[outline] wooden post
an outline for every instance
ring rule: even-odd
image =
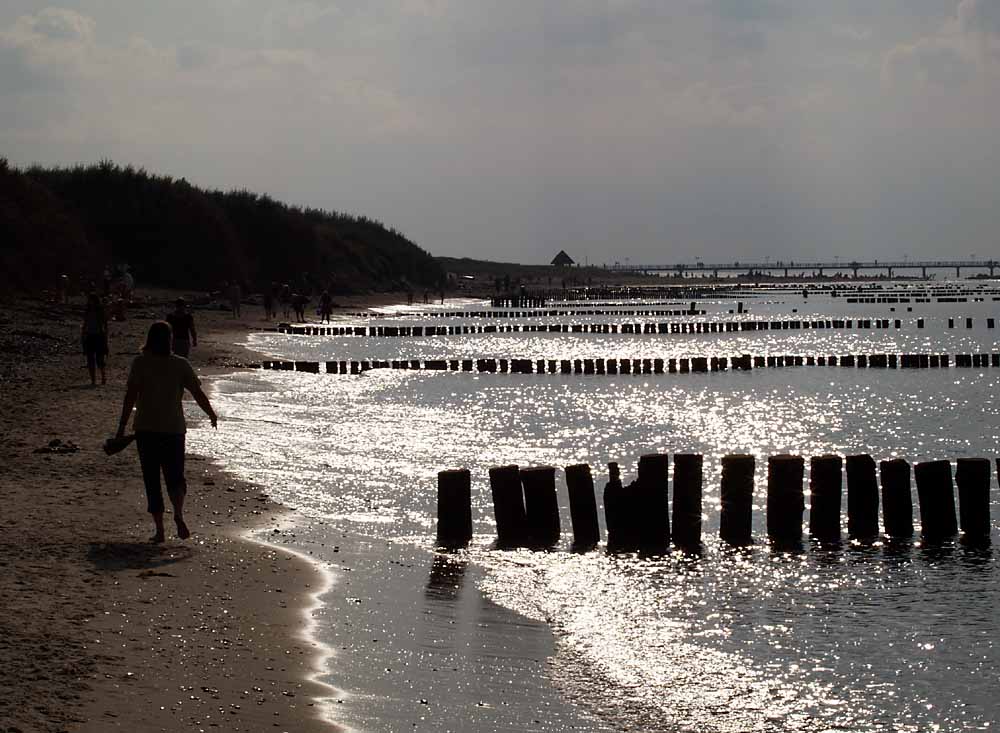
[[[603,497],[608,535],[608,550],[612,552],[631,551],[637,549],[637,535],[635,531],[634,485],[624,486],[621,481],[618,463],[608,463],[609,480],[604,489]]]
[[[535,546],[548,547],[557,543],[560,538],[560,525],[557,496],[555,485],[555,468],[550,466],[520,469],[520,478],[523,486],[527,532],[530,542]]]
[[[915,464],[914,471],[917,487],[923,536],[928,539],[937,540],[957,534],[958,528],[955,507],[951,465],[948,460],[939,460]]]
[[[594,486],[589,464],[578,464],[565,467],[565,471],[571,518],[574,536],[574,546],[579,549],[590,549],[600,542],[600,534]]]
[[[776,455],[768,458],[768,474],[766,516],[767,531],[770,539],[780,544],[799,543],[802,537],[802,521],[804,510],[803,480],[804,466],[803,457],[788,455]]]
[[[956,479],[959,497],[959,513],[961,530],[966,537],[977,539],[988,538],[991,530],[990,509],[990,473],[991,469],[989,460],[984,458],[959,458],[957,462]]]
[[[723,541],[736,546],[752,545],[752,504],[754,483],[755,459],[753,455],[727,455],[722,458],[722,466],[720,496],[721,509],[720,526],[720,536]]]
[[[871,539],[878,536],[878,518],[879,496],[875,463],[869,454],[847,456],[846,463],[848,498],[848,534],[851,539]]]
[[[702,504],[703,456],[699,454],[674,454],[673,513],[672,539],[675,545],[684,548],[698,548],[701,544]]]
[[[639,541],[641,549],[651,552],[661,552],[666,549],[670,541],[670,530],[668,500],[669,455],[665,454],[648,454],[640,457],[638,468],[638,500],[637,505],[639,513]]]
[[[880,478],[882,490],[883,524],[886,535],[892,538],[906,538],[912,536],[914,529],[909,464],[903,459],[882,460],[879,465]]]
[[[467,546],[473,535],[471,508],[471,480],[469,470],[462,469],[438,472],[437,497],[437,541],[440,546],[454,548]]]
[[[836,542],[840,540],[840,520],[842,493],[842,458],[837,455],[824,455],[810,458],[810,506],[809,525],[811,538],[824,542]]]
[[[524,543],[526,527],[524,499],[520,481],[518,465],[489,468],[489,477],[497,527],[498,544],[503,547],[513,547]]]

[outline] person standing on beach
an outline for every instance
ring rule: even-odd
[[[326,323],[330,323],[333,302],[329,291],[324,290],[320,298],[320,303],[319,312],[321,321],[325,321]]]
[[[116,437],[123,437],[134,407],[135,411],[134,430],[147,498],[147,509],[154,521],[155,533],[151,541],[157,543],[165,540],[163,520],[164,508],[160,478],[161,471],[172,506],[178,538],[185,539],[191,536],[183,515],[186,486],[184,475],[186,425],[182,405],[183,392],[186,388],[208,417],[213,428],[217,427],[218,418],[189,362],[171,352],[172,334],[170,324],[164,321],[157,321],[150,326],[142,353],[132,361]]]
[[[186,301],[182,298],[178,298],[175,302],[175,310],[166,316],[166,320],[171,326],[173,337],[173,353],[186,359],[189,358],[191,347],[197,346],[197,335],[193,315],[186,310]]]
[[[289,286],[287,283],[282,286],[280,293],[280,299],[283,309],[283,316],[286,320],[290,317],[290,311],[292,303],[292,294]]]
[[[305,322],[305,308],[309,301],[309,298],[303,294],[293,294],[291,300],[297,322],[301,323]]]
[[[92,386],[96,386],[96,370],[100,368],[101,384],[106,384],[105,364],[108,351],[108,321],[107,312],[102,301],[96,293],[92,292],[88,296],[81,328],[81,339]]]
[[[264,318],[269,321],[275,316],[276,298],[276,285],[272,282],[270,288],[265,289],[263,295],[263,304],[265,313]]]
[[[241,318],[241,306],[242,294],[240,286],[238,282],[235,280],[229,285],[228,292],[228,296],[231,304],[232,314],[234,318]]]

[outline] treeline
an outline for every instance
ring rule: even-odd
[[[262,289],[272,282],[290,283],[294,289],[331,287],[334,292],[351,293],[412,287],[437,288],[445,274],[434,258],[397,231],[369,218],[288,205],[245,190],[225,192],[200,189],[185,181],[106,161],[94,165],[65,168],[16,168],[0,157],[0,283],[14,289],[48,288],[64,273],[77,281],[100,281],[101,272],[109,265],[127,264],[140,285],[210,290],[234,279],[249,289]]]

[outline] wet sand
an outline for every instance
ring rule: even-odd
[[[328,578],[298,555],[245,540],[246,531],[278,524],[285,512],[259,488],[234,481],[205,459],[189,456],[187,518],[194,537],[152,546],[135,448],[109,458],[99,446],[116,428],[128,365],[152,319],[162,317],[169,296],[161,293],[154,304],[130,309],[127,322],[112,324],[107,386],[91,388],[79,346],[80,304],[58,305],[30,301],[6,302],[0,318],[0,467],[0,595],[5,605],[0,627],[0,731],[63,731],[260,730],[326,731],[335,729],[320,719],[321,703],[333,691],[311,679],[324,651],[303,635],[306,620]],[[262,326],[260,308],[251,308],[239,322],[222,312],[195,311],[201,339],[191,358],[201,375],[241,365],[250,355],[232,344],[240,332]],[[200,420],[188,430],[211,429]]]

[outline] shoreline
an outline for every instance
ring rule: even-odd
[[[138,461],[133,449],[108,459],[99,444],[114,428],[128,365],[150,321],[163,316],[170,298],[161,293],[148,303],[131,308],[128,321],[112,324],[107,386],[90,388],[78,344],[79,304],[61,305],[29,300],[8,301],[0,325],[0,450],[5,458],[0,474],[8,501],[0,518],[0,590],[10,601],[7,617],[0,621],[0,653],[11,662],[0,669],[0,728],[45,731],[164,730],[192,724],[223,730],[335,731],[339,728],[321,716],[333,691],[317,679],[329,654],[310,635],[310,622],[332,582],[329,573],[305,555],[267,542],[260,535],[285,523],[295,513],[269,500],[263,488],[237,481],[203,456],[188,455],[188,520],[194,533],[191,540],[149,545]],[[238,331],[259,328],[259,308],[250,307],[251,315],[238,321],[221,312],[194,311],[201,337],[192,359],[201,376],[209,378],[240,367],[249,352],[234,342]]]

